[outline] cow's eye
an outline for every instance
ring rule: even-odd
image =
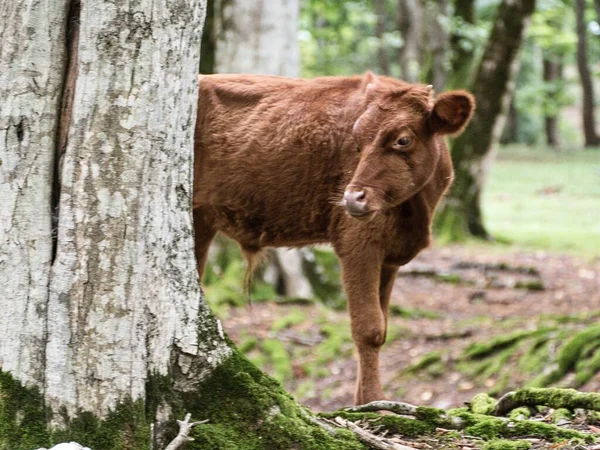
[[[401,149],[408,147],[412,142],[412,139],[408,136],[401,136],[396,142],[396,146]]]

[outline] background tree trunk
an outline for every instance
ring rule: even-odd
[[[431,55],[430,81],[436,92],[440,92],[444,89],[448,79],[449,61],[449,41],[448,4],[446,0],[440,0],[432,1],[426,0],[423,9],[423,25],[425,29],[427,47],[428,51]]]
[[[217,3],[217,16],[215,22],[217,39],[216,54],[216,73],[254,73],[294,77],[298,77],[300,73],[299,46],[297,35],[299,8],[299,0],[279,0],[266,3],[262,0],[243,1],[239,0],[235,1],[230,0]],[[288,297],[305,298],[313,298],[313,291],[311,285],[303,272],[302,255],[299,250],[278,248],[269,253],[275,261],[272,268],[277,272],[276,278],[280,280],[281,294]]]
[[[549,103],[552,105],[556,104],[556,97],[557,93],[556,84],[562,80],[563,74],[563,67],[561,57],[552,58],[543,58],[543,79],[547,87],[547,95]],[[546,111],[545,118],[545,126],[546,142],[548,146],[554,148],[559,147],[558,118],[558,111],[551,105],[550,111]]]
[[[500,5],[471,91],[476,96],[477,106],[475,114],[467,130],[455,140],[452,146],[452,156],[456,175],[454,184],[438,216],[437,223],[438,233],[446,240],[462,240],[468,235],[487,239],[490,235],[485,228],[481,212],[481,193],[487,166],[494,156],[493,145],[498,139],[504,125],[504,120],[514,86],[514,80],[518,69],[519,53],[527,24],[535,7],[535,0],[514,1],[504,0]]]
[[[419,0],[398,0],[398,26],[403,40],[403,44],[399,50],[399,61],[403,80],[411,82],[415,82],[419,81],[420,74],[421,52],[420,46],[422,38],[422,9]]]
[[[471,78],[475,53],[475,44],[464,30],[467,27],[474,24],[476,16],[475,9],[475,0],[454,0],[454,18],[455,24],[450,41],[450,46],[452,50],[451,72],[449,82],[449,87],[454,88],[469,86],[471,85]]]
[[[600,136],[597,134],[595,121],[594,88],[588,64],[587,45],[587,32],[584,14],[585,12],[585,0],[575,0],[575,5],[577,25],[577,34],[578,38],[577,49],[577,63],[582,90],[582,110],[584,138],[584,146],[589,147],[600,145]]]
[[[216,73],[259,73],[295,77],[299,75],[299,48],[297,38],[297,28],[299,12],[299,0],[278,0],[274,1],[256,0],[249,1],[235,0],[216,0],[215,26],[217,30]]]
[[[379,57],[379,68],[382,75],[390,75],[390,68],[389,59],[387,51],[387,46],[384,40],[386,17],[385,4],[385,0],[376,0],[376,11],[377,17],[376,34],[379,41],[378,55]]]
[[[211,74],[215,72],[216,37],[216,32],[214,24],[215,16],[215,0],[207,0],[206,5],[206,16],[202,35],[201,48],[200,73],[205,74]]]

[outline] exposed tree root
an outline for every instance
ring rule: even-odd
[[[437,410],[434,408],[428,408],[418,407],[407,403],[388,401],[375,401],[367,404],[347,408],[346,411],[351,412],[369,412],[388,411],[396,414],[412,416],[418,419],[432,418],[432,415],[437,415],[439,420],[444,422],[449,421],[456,429],[460,429],[464,424],[462,419],[448,415],[442,410]]]
[[[361,441],[377,449],[396,449],[391,444],[397,445],[393,439],[383,439],[392,435],[413,439],[418,439],[426,435],[432,436],[444,430],[454,430],[458,437],[484,440],[486,449],[529,448],[530,444],[519,439],[533,438],[550,442],[572,440],[588,445],[596,442],[598,438],[593,427],[589,429],[579,416],[578,427],[568,427],[572,422],[571,414],[566,410],[583,409],[596,411],[600,410],[600,394],[588,394],[569,389],[525,389],[505,395],[499,402],[485,394],[477,394],[467,407],[447,411],[429,407],[419,407],[405,403],[386,401],[378,401],[323,415],[338,424],[353,431]],[[536,411],[533,407],[546,404],[560,413],[534,417]],[[360,433],[370,438],[376,436],[376,440],[369,441],[361,438]],[[390,411],[393,415],[377,415],[382,411]],[[497,417],[507,413],[509,417]]]
[[[556,409],[561,408],[565,408],[570,410],[581,409],[596,411],[600,411],[600,393],[584,393],[571,389],[559,389],[555,388],[547,389],[541,389],[532,388],[506,393],[498,402],[493,411],[494,415],[504,415],[516,408],[523,406],[528,406],[532,407],[540,405],[548,406]]]

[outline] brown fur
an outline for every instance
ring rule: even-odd
[[[467,125],[474,107],[473,96],[461,90],[443,94],[434,102],[430,88],[368,73],[362,77],[327,77],[308,80],[252,75],[216,75],[200,77],[199,110],[195,136],[194,212],[197,260],[202,275],[209,245],[216,232],[220,231],[238,242],[245,254],[251,256],[267,246],[294,247],[327,242],[332,244],[341,262],[343,283],[348,300],[353,338],[360,354],[355,399],[357,404],[384,398],[379,375],[379,349],[385,341],[389,299],[398,268],[412,259],[430,243],[430,228],[434,210],[453,179],[451,157],[441,134],[458,133]],[[360,217],[351,217],[349,206],[342,201],[345,191],[365,193]],[[412,142],[405,147],[399,144],[399,138],[409,136]]]

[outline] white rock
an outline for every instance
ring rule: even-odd
[[[58,444],[50,449],[49,450],[91,450],[91,449],[87,447],[83,447],[83,446],[75,442],[71,442],[69,443],[62,443]],[[46,450],[48,449],[42,448],[38,449],[36,450]]]

